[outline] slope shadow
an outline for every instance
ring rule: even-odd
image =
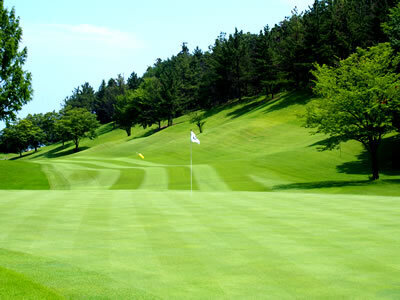
[[[69,155],[72,154],[81,152],[91,148],[86,146],[80,147],[78,152],[73,151],[75,150],[74,148],[68,149],[72,144],[70,143],[63,146],[61,144],[60,146],[40,155],[36,156],[37,157],[56,158]]]

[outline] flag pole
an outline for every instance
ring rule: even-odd
[[[192,195],[192,141],[190,138],[190,156],[191,172],[191,197]]]

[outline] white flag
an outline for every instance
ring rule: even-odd
[[[193,142],[199,144],[200,144],[200,143],[199,139],[198,139],[193,131],[191,131],[191,142]]]

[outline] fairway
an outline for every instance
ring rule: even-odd
[[[49,297],[83,298],[87,299],[99,297],[153,299],[195,298],[200,299],[289,298],[325,298],[394,299],[400,297],[400,257],[397,252],[400,247],[400,203],[397,198],[369,196],[239,192],[209,193],[167,192],[163,193],[138,191],[1,191],[0,196],[1,248],[0,291],[3,295],[12,296],[12,290],[3,284],[10,275],[4,270],[12,270],[16,274],[22,274],[32,285],[24,285],[28,294],[45,290]]]

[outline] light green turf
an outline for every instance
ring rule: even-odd
[[[124,298],[195,299],[258,299],[263,298],[286,299],[298,298],[309,299],[396,299],[400,297],[400,200],[396,197],[280,193],[234,192],[217,193],[195,192],[190,197],[190,192],[104,191],[0,191],[0,263],[0,278],[8,277],[3,268],[21,275],[26,280],[64,297],[86,299],[99,297],[120,299]]]
[[[87,299],[101,298],[174,299],[256,299],[263,298],[286,299],[296,298],[400,299],[400,172],[387,165],[397,142],[394,136],[384,140],[386,158],[382,156],[381,181],[368,182],[369,170],[365,154],[358,143],[348,142],[340,150],[320,153],[315,148],[325,138],[320,135],[311,136],[299,118],[309,97],[304,94],[282,94],[278,100],[250,99],[241,104],[233,103],[208,112],[204,132],[198,135],[202,145],[189,144],[189,129],[196,129],[186,116],[176,119],[174,126],[161,130],[134,128],[132,138],[110,124],[100,127],[98,140],[82,140],[80,152],[74,153],[72,144],[48,146],[14,161],[0,161],[0,189],[17,190],[0,192],[0,298],[14,298],[21,294],[36,299],[61,297]],[[190,192],[190,149],[191,145],[193,164],[193,196]],[[138,157],[137,151],[145,155],[144,161]]]

